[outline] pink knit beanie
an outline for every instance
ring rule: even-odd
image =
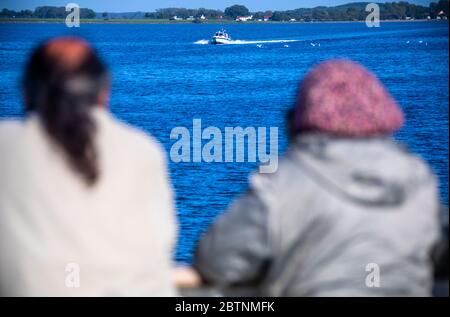
[[[301,84],[294,113],[294,127],[297,132],[308,131],[316,131],[338,136],[351,137],[366,137],[380,135],[390,135],[401,127],[403,123],[403,113],[395,101],[389,94],[383,85],[375,76],[362,66],[349,60],[330,60],[320,64],[310,71]]]

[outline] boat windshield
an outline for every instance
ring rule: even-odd
[[[218,31],[220,32],[216,32],[214,36],[219,37],[229,38],[229,35],[223,31]]]

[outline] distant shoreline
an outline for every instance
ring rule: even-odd
[[[238,22],[231,20],[211,20],[203,21],[200,23],[194,23],[191,21],[179,21],[160,19],[107,19],[109,20],[101,19],[81,19],[80,24],[239,24],[243,25],[248,24],[300,24],[323,23],[363,23],[366,21],[349,21],[345,20],[327,21],[297,21],[293,22],[289,21],[256,21]],[[11,19],[9,18],[0,18],[0,23],[28,23],[32,24],[49,23],[57,24],[60,23],[65,23],[65,19],[40,19],[18,18]],[[415,19],[413,20],[380,20],[381,23],[392,22],[400,23],[403,22],[444,22],[449,20],[443,20]]]

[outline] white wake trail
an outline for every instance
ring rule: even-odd
[[[199,40],[195,42],[193,43],[195,44],[202,45],[209,44],[209,41],[207,40],[201,39],[203,40]]]
[[[252,41],[240,40],[236,40],[232,41],[228,44],[234,45],[232,44],[237,45],[256,44],[273,43],[286,43],[293,42],[297,42],[300,40],[256,40]]]
[[[226,44],[227,45],[242,45],[255,44],[274,43],[282,43],[297,42],[301,40],[254,40],[250,41],[244,40],[233,40]],[[193,43],[195,44],[202,45],[209,44],[209,41],[207,40],[202,39],[195,42]]]

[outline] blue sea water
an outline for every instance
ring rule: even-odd
[[[119,118],[152,134],[169,150],[175,141],[170,139],[171,128],[185,126],[192,130],[193,118],[201,118],[203,126],[230,127],[264,126],[280,128],[280,151],[285,150],[287,142],[284,130],[285,111],[292,106],[298,82],[312,65],[327,59],[337,57],[350,58],[362,63],[378,75],[394,97],[398,100],[406,115],[406,125],[395,137],[409,146],[411,150],[425,159],[439,177],[442,203],[448,204],[448,95],[449,81],[448,22],[422,22],[392,23],[382,22],[380,28],[367,28],[364,23],[246,24],[234,24],[225,26],[233,38],[239,40],[237,45],[215,46],[202,44],[221,26],[208,24],[166,25],[134,24],[82,24],[80,28],[69,29],[63,24],[0,24],[0,118],[22,116],[22,108],[19,83],[24,64],[31,51],[40,41],[56,35],[76,34],[88,39],[107,62],[113,73],[112,110]],[[169,168],[175,190],[180,231],[176,259],[181,262],[190,262],[192,250],[201,233],[246,188],[249,173],[257,167],[256,163],[170,163]]]

